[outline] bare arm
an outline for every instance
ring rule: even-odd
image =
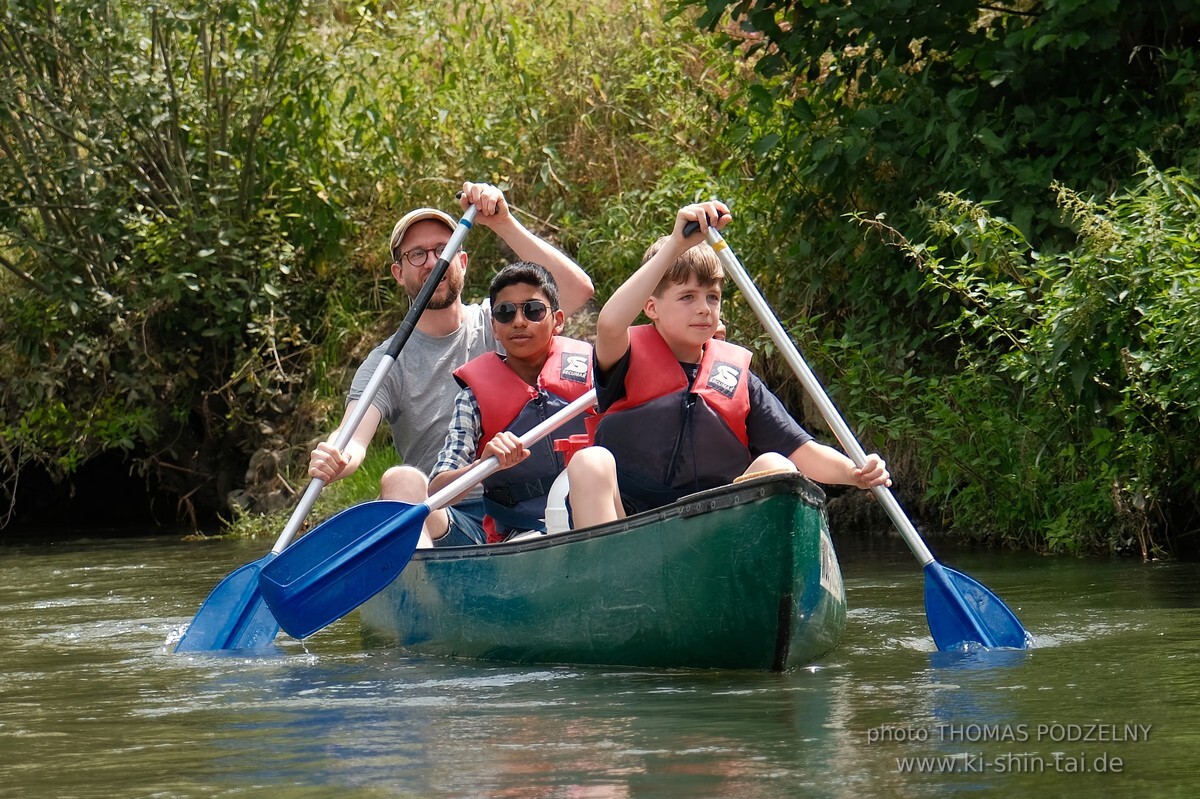
[[[310,453],[309,475],[330,483],[353,474],[362,464],[369,444],[372,439],[382,417],[380,411],[373,404],[367,411],[353,436],[344,449],[339,451],[333,445],[340,431],[354,411],[358,400],[348,403],[340,426],[334,431]]]
[[[851,485],[865,490],[877,485],[891,486],[891,480],[884,461],[876,454],[869,455],[863,469],[858,469],[850,458],[836,449],[814,441],[808,441],[793,452],[789,458],[803,474],[813,480],[830,485]]]
[[[618,288],[604,305],[598,317],[595,355],[598,367],[606,371],[621,358],[629,348],[629,328],[635,321],[665,273],[680,255],[691,247],[704,241],[709,219],[716,220],[714,226],[719,230],[731,220],[728,208],[721,202],[707,202],[685,206],[679,210],[670,239],[659,250]],[[696,221],[700,226],[699,231],[686,239],[681,231],[689,221]]]
[[[593,295],[594,289],[591,279],[577,263],[560,250],[531,232],[512,214],[502,192],[493,185],[466,182],[463,186],[460,202],[464,210],[469,203],[474,203],[478,210],[476,222],[492,229],[514,252],[519,259],[542,265],[553,275],[558,286],[561,309],[568,316],[583,307]]]

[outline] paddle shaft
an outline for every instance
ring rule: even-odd
[[[494,455],[473,467],[418,506],[395,501],[377,501],[354,506],[324,522],[264,568],[259,583],[264,599],[282,628],[295,637],[304,638],[352,611],[391,583],[411,559],[421,530],[430,512],[452,502],[461,492],[499,469],[499,461]],[[523,435],[520,440],[527,447],[595,404],[596,393],[592,389]]]
[[[449,504],[461,494],[500,469],[499,461],[495,456],[491,456],[466,472],[428,498],[424,504],[431,510],[436,510]],[[596,398],[595,388],[590,390],[524,434],[519,439],[523,446],[527,448],[551,433],[595,404]]]
[[[867,459],[866,453],[779,322],[776,316],[720,233],[710,226],[706,233],[707,240],[779,350],[798,377],[846,453],[858,468],[863,468]],[[870,488],[922,566],[934,562],[934,557],[887,486],[880,485]],[[685,228],[685,235],[692,231]]]
[[[477,208],[469,204],[430,274],[413,300],[403,321],[391,339],[386,351],[350,415],[338,431],[333,444],[340,452],[347,446],[364,418],[374,398],[393,367],[397,357],[410,336],[447,270],[451,259],[457,254],[476,217]],[[308,515],[325,483],[322,478],[313,478],[271,551],[277,555],[289,545]]]

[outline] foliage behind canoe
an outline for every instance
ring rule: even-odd
[[[0,252],[9,280],[4,282],[1,463],[10,502],[19,471],[35,465],[64,477],[106,451],[125,453],[186,511],[212,511],[241,479],[250,451],[285,428],[310,365],[307,324],[319,316],[322,287],[312,280],[312,269],[341,244],[344,212],[322,187],[338,173],[332,138],[328,58],[317,49],[301,47],[302,1],[280,4],[234,3],[194,7],[173,3],[6,3],[0,45],[0,151]]]
[[[706,149],[705,166],[725,159],[710,136],[697,134],[709,102],[690,75],[705,70],[704,34],[685,20],[664,21],[656,2],[612,17],[605,8],[556,9],[472,2],[426,8],[340,7],[300,0],[264,5],[249,0],[96,4],[71,0],[65,3],[6,2],[0,46],[0,467],[0,529],[10,520],[19,488],[39,469],[68,482],[91,462],[122,471],[137,467],[191,525],[210,524],[248,472],[268,475],[281,490],[267,509],[288,503],[287,476],[302,462],[310,436],[328,431],[349,367],[392,331],[403,314],[383,243],[396,217],[417,203],[454,208],[454,192],[465,178],[504,184],[527,224],[553,237],[568,222],[604,209],[605,242],[620,238],[631,259],[645,247],[647,200],[667,166]],[[504,256],[486,234],[471,246],[475,297]],[[660,196],[670,204],[708,168],[685,165]],[[609,205],[605,199],[628,188],[639,200]]]
[[[556,240],[592,273],[602,303],[683,201],[718,196],[732,204],[742,255],[867,447],[886,454],[913,513],[978,539],[1050,551],[1196,554],[1200,545],[1194,422],[1199,404],[1186,354],[1192,340],[1195,233],[1187,188],[1200,162],[1195,2],[1083,0],[1056,4],[690,2],[679,12],[675,0],[330,5],[314,2],[16,0],[0,5],[0,520],[5,532],[76,504],[79,527],[95,523],[97,511],[145,501],[143,486],[88,496],[79,486],[139,469],[159,499],[158,521],[211,525],[217,512],[256,514],[290,504],[312,436],[327,433],[351,366],[403,316],[382,244],[396,217],[416,203],[446,206],[464,177],[504,184],[526,224]],[[1009,282],[1088,331],[1029,370],[1011,366],[1007,320],[973,304],[972,292],[1002,292]],[[722,312],[731,337],[760,353],[756,367],[801,417],[803,398],[733,291]],[[472,243],[472,298],[505,254],[483,235]],[[1097,257],[1093,221],[1126,213],[1109,255]],[[1051,320],[1032,307],[1014,336],[1049,341]],[[893,242],[937,251],[942,280]],[[1083,274],[1125,270],[1129,291],[1109,291],[1120,279],[1072,280],[1075,263]],[[1007,246],[982,246],[998,229],[1013,233]],[[949,276],[944,265],[959,257],[964,271]],[[1099,210],[1077,215],[1073,196]],[[994,310],[1023,311],[1016,296]]]

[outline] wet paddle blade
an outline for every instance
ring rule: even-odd
[[[253,649],[271,646],[280,627],[264,600],[259,588],[259,576],[263,568],[275,558],[274,553],[269,553],[259,560],[241,567],[230,574],[215,587],[201,606],[176,647],[176,652],[192,652],[234,649]]]
[[[259,579],[262,568],[272,561],[276,554],[286,548],[313,506],[324,484],[322,479],[314,478],[310,483],[288,524],[268,556],[233,573],[217,586],[202,606],[175,651],[194,651],[253,648],[268,645],[280,629],[264,601],[259,588]],[[442,253],[411,305],[403,321],[388,343],[386,353],[375,369],[354,410],[339,429],[333,446],[342,451],[352,439],[379,389],[409,338],[471,227],[477,213],[476,206],[469,205]]]
[[[934,561],[926,565],[925,601],[928,624],[936,646],[942,651],[956,650],[975,642],[990,649],[1000,647],[1019,649],[1029,648],[1031,642],[1030,637],[1011,610],[992,592],[973,578]]]
[[[1011,611],[994,594],[974,580],[937,563],[914,526],[887,487],[880,485],[870,489],[927,573],[925,590],[927,619],[936,645],[944,651],[974,642],[989,648],[999,647],[1028,648],[1032,640]],[[855,465],[861,468],[868,461],[865,451],[753,282],[717,229],[709,226],[705,235],[725,269],[754,311],[782,355],[795,372],[824,419]],[[701,227],[698,222],[688,222],[682,230],[686,237]]]
[[[405,567],[415,550],[424,521],[430,512],[429,506],[380,500],[353,506],[330,518],[288,548],[262,570],[258,580],[262,595],[281,627],[295,638],[304,638],[347,614],[387,586]]]

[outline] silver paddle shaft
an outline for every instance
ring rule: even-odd
[[[857,439],[836,408],[763,297],[719,231],[712,227],[707,227],[706,237],[729,274],[758,317],[778,349],[796,374],[845,451],[857,467],[863,468],[868,457]],[[933,561],[934,557],[887,486],[880,485],[870,488],[923,567]]]
[[[409,313],[393,338],[392,344],[381,360],[350,415],[338,431],[333,444],[337,450],[342,451],[350,442],[370,407],[373,400],[394,365],[403,341],[397,341],[396,337],[402,336],[406,339],[418,320],[419,314]],[[299,530],[325,484],[324,479],[313,477],[283,531],[271,551],[277,555],[286,548]],[[477,211],[475,205],[469,205],[446,245],[440,259],[449,262],[458,252],[474,221]],[[422,298],[414,299],[414,310]],[[421,305],[428,304],[427,295]],[[429,295],[437,287],[432,286]]]
[[[453,502],[460,494],[499,470],[499,461],[494,455],[466,472],[428,498],[424,504],[431,510],[435,510]],[[520,437],[521,444],[526,448],[548,435],[595,404],[596,398],[595,388],[581,396]]]

